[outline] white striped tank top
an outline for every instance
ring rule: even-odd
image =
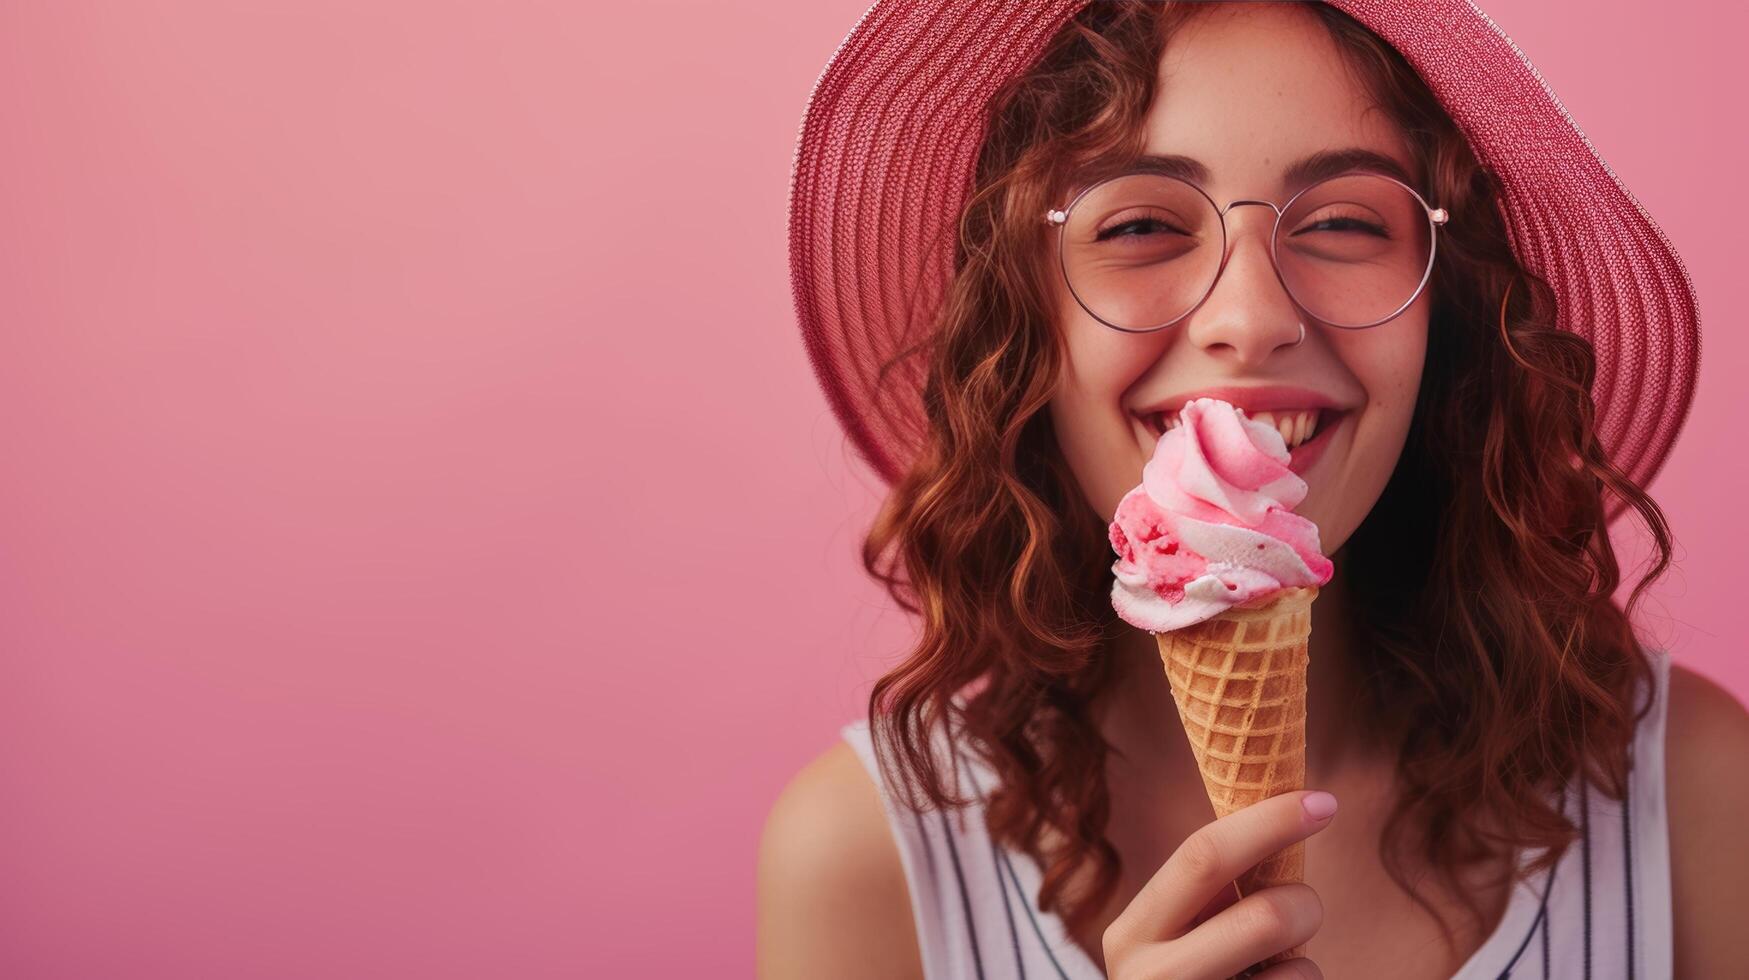
[[[1628,794],[1624,801],[1613,800],[1579,782],[1565,793],[1565,811],[1583,831],[1551,870],[1515,884],[1500,923],[1452,979],[1547,978],[1666,980],[1672,976],[1672,925],[1664,778],[1664,740],[1669,653],[1651,649],[1656,685],[1654,704],[1640,723],[1633,742]],[[985,829],[981,804],[996,777],[979,757],[935,738],[945,766],[953,750],[972,779],[978,800],[964,810],[909,812],[881,776],[865,717],[842,727],[842,737],[852,746],[880,790],[912,897],[912,911],[927,980],[1103,980],[1104,972],[1068,935],[1060,918],[1036,907],[1042,872],[1028,854],[995,845]]]

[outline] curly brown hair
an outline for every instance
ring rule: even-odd
[[[1607,458],[1594,425],[1591,343],[1554,325],[1555,293],[1513,257],[1492,176],[1403,56],[1341,10],[1309,3],[1379,107],[1398,123],[1415,153],[1423,189],[1450,211],[1433,277],[1428,353],[1407,444],[1381,497],[1344,548],[1367,722],[1394,745],[1400,793],[1379,844],[1386,870],[1453,940],[1449,922],[1417,891],[1406,857],[1419,852],[1484,926],[1480,904],[1460,885],[1459,869],[1517,848],[1550,848],[1523,873],[1546,870],[1579,832],[1544,792],[1582,777],[1616,800],[1626,793],[1627,753],[1640,714],[1631,696],[1653,673],[1629,619],[1644,589],[1670,565],[1671,539],[1659,506]],[[1045,871],[1038,903],[1078,931],[1111,899],[1121,860],[1105,833],[1111,805],[1105,778],[1108,747],[1093,711],[1113,676],[1110,646],[1126,627],[1113,612],[1106,517],[1091,510],[1057,445],[1047,408],[1065,355],[1054,321],[1041,216],[1084,167],[1140,154],[1164,45],[1202,3],[1090,3],[1056,35],[1038,63],[993,98],[971,196],[960,219],[953,278],[928,340],[892,359],[926,358],[926,432],[920,452],[894,485],[863,543],[862,564],[923,627],[914,650],[875,684],[867,706],[881,768],[912,809],[965,805],[944,780],[928,734],[949,717],[1000,778],[985,809],[992,839],[1031,854]],[[1650,528],[1658,559],[1621,609],[1612,599],[1621,575],[1607,530],[1613,507],[1635,509]],[[1090,889],[1073,895],[1067,883],[1090,863]],[[1060,844],[1043,854],[1047,824]]]

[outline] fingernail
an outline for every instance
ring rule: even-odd
[[[1302,805],[1306,813],[1314,820],[1322,821],[1329,818],[1336,812],[1338,805],[1337,799],[1330,793],[1323,791],[1315,791],[1304,797],[1302,801]]]

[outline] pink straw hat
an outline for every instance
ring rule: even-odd
[[[1033,66],[1048,41],[1088,0],[877,0],[850,32],[817,80],[798,134],[789,199],[789,244],[793,294],[809,357],[839,421],[869,464],[890,484],[905,470],[925,429],[922,400],[923,366],[911,357],[881,382],[879,367],[896,352],[923,339],[952,273],[957,220],[970,189],[989,99],[1005,81]],[[1557,324],[1594,344],[1598,362],[1592,392],[1601,440],[1617,467],[1644,487],[1662,466],[1691,405],[1699,356],[1698,310],[1691,279],[1669,240],[1596,152],[1529,60],[1487,15],[1467,0],[1328,0],[1394,46],[1415,67],[1504,189],[1500,203],[1517,259],[1551,284],[1558,298]],[[1610,520],[1624,508],[1612,495]]]

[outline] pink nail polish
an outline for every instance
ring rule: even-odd
[[[1323,791],[1318,791],[1308,794],[1302,801],[1302,805],[1306,813],[1314,820],[1321,821],[1329,818],[1336,812],[1338,805],[1336,798],[1330,793]]]

